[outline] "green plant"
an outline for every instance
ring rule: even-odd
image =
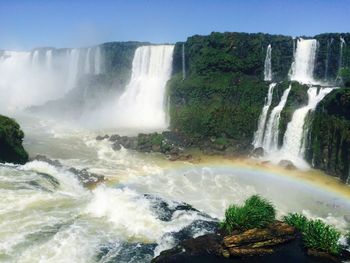
[[[303,215],[298,213],[291,213],[285,216],[284,215],[283,221],[292,226],[296,228],[298,231],[303,232],[305,229],[308,223],[308,219]]]
[[[348,245],[350,245],[350,229],[345,236],[347,241]]]
[[[298,213],[292,213],[284,216],[283,220],[288,224],[295,227],[299,231],[302,233],[303,240],[306,247],[309,248],[337,255],[340,251],[340,246],[338,243],[340,236],[340,232],[338,231],[332,226],[326,224],[320,220],[309,220],[304,216]]]
[[[336,255],[339,254],[341,248],[338,242],[340,237],[340,232],[338,231],[332,226],[326,224],[320,220],[310,220],[307,224],[303,233],[303,238],[305,246],[309,248],[314,249]]]
[[[221,223],[221,227],[228,232],[233,232],[231,231],[237,230],[241,231],[254,228],[262,228],[273,222],[275,219],[276,213],[275,209],[271,203],[267,200],[257,195],[253,195],[248,199],[245,202],[243,206],[230,205],[225,212],[225,220]]]

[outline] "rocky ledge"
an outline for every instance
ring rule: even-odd
[[[335,257],[325,253],[305,249],[303,245],[300,233],[293,227],[280,221],[276,221],[265,228],[260,229],[256,228],[240,232],[236,232],[229,234],[219,231],[213,234],[208,234],[195,238],[188,239],[182,242],[174,248],[164,251],[157,257],[152,260],[153,263],[172,263],[201,262],[249,262],[253,263],[262,262],[270,263],[279,262],[289,263],[300,262],[298,263],[340,262],[350,258],[349,252],[343,251],[339,257]]]
[[[188,153],[188,150],[195,149],[200,149],[204,154],[213,155],[244,156],[248,155],[252,149],[250,143],[246,142],[239,142],[235,140],[226,138],[214,138],[214,137],[206,139],[193,139],[181,133],[172,131],[166,131],[161,133],[139,134],[133,137],[125,136],[121,136],[116,134],[112,135],[97,136],[95,140],[106,140],[110,141],[114,150],[117,151],[123,147],[141,152],[155,152],[165,154],[169,160],[175,161],[176,160],[192,160],[192,155]]]

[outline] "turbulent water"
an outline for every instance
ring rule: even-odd
[[[96,141],[94,133],[74,127],[70,123],[68,128],[62,123],[33,119],[27,116],[19,120],[26,133],[25,146],[32,156],[39,153],[61,161],[64,167],[56,167],[45,162],[33,161],[22,166],[6,165],[0,166],[0,248],[0,261],[7,262],[149,262],[152,257],[167,248],[174,246],[179,240],[213,231],[212,222],[223,217],[225,208],[231,203],[240,203],[253,194],[258,193],[272,200],[276,205],[280,216],[289,211],[300,211],[311,217],[320,217],[342,229],[348,226],[343,216],[350,210],[350,203],[331,193],[270,172],[237,166],[218,166],[208,163],[193,164],[178,162],[172,163],[157,155],[149,154],[140,154],[123,149],[115,152],[108,141]],[[78,169],[87,168],[89,172],[105,175],[109,181],[91,190],[83,187],[81,183],[68,168],[73,166]],[[194,210],[184,205],[178,206],[179,202],[186,202],[200,211]],[[288,186],[289,192],[283,191]]]
[[[319,89],[319,91],[317,87],[310,87],[308,91],[308,104],[305,106],[298,109],[294,112],[291,120],[288,124],[287,129],[284,136],[283,146],[281,151],[288,160],[292,160],[293,162],[300,163],[300,158],[302,161],[304,156],[305,150],[305,144],[306,136],[308,128],[306,123],[306,119],[308,115],[308,113],[314,110],[319,102],[330,92],[332,91],[332,88],[323,88]]]
[[[132,64],[132,70],[130,82],[126,86],[122,94],[112,101],[112,105],[106,105],[102,110],[98,110],[94,119],[93,123],[102,126],[112,126],[121,129],[133,129],[143,132],[146,130],[163,130],[167,128],[168,124],[166,100],[166,84],[171,76],[174,45],[152,45],[138,47],[135,52]]]
[[[102,69],[102,59],[100,47],[96,47],[85,49],[40,49],[29,52],[5,51],[0,55],[0,92],[7,95],[0,97],[0,109],[2,113],[7,112],[11,112],[33,106],[40,105],[48,101],[63,97],[67,92],[77,86],[79,80],[87,74],[100,74]]]

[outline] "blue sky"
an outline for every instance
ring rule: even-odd
[[[0,0],[0,49],[29,49],[40,46],[71,47],[85,46],[110,41],[125,41],[129,40],[148,41],[157,43],[181,41],[194,34],[208,34],[213,31],[260,32],[297,36],[302,35],[313,35],[324,32],[350,32],[350,0],[220,0],[127,0],[123,1],[102,0],[98,1],[80,0],[21,0]]]

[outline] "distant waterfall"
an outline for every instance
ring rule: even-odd
[[[91,48],[88,48],[86,53],[84,67],[84,73],[86,74],[90,74],[91,72]]]
[[[272,52],[271,44],[269,44],[267,48],[265,60],[264,67],[264,80],[266,81],[270,81],[272,80],[272,76],[271,59],[271,50]]]
[[[317,105],[328,93],[332,91],[332,88],[321,88],[318,93],[318,87],[310,87],[308,90],[308,104],[296,110],[293,114],[292,119],[288,124],[287,129],[284,136],[282,151],[288,159],[294,161],[304,157],[305,147],[305,142],[306,136],[304,136],[307,131],[305,125],[306,118],[309,112],[315,110]]]
[[[69,74],[68,81],[68,89],[75,86],[78,77],[79,71],[79,66],[80,50],[78,49],[71,49],[73,50],[69,50],[67,54],[69,58],[68,73]]]
[[[324,79],[327,80],[328,78],[329,62],[330,53],[330,49],[334,40],[333,38],[330,40],[328,40],[327,45],[327,52],[326,57],[325,68],[325,72]]]
[[[143,46],[136,49],[132,65],[132,72],[131,79],[124,92],[118,100],[115,111],[117,124],[119,127],[134,128],[148,128],[165,129],[167,126],[166,118],[165,99],[166,84],[171,75],[173,54],[174,45],[155,45],[153,46]]]
[[[38,66],[39,64],[39,51],[37,50],[35,50],[32,55],[31,65],[32,64],[34,66]]]
[[[339,64],[338,69],[340,70],[343,66],[343,50],[344,46],[346,43],[343,37],[340,37],[340,49],[339,60]]]
[[[300,38],[297,42],[297,46],[292,65],[291,70],[291,77],[290,75],[291,80],[298,81],[302,83],[307,83],[311,84],[314,83],[313,73],[314,71],[316,54],[317,44],[317,40],[313,39],[309,39],[305,40]]]
[[[72,49],[61,50],[53,49],[38,49],[28,52],[4,51],[0,53],[0,92],[8,96],[0,98],[0,112],[20,110],[27,107],[42,104],[50,100],[61,98],[71,89],[77,87],[78,82],[84,75],[88,71],[93,74],[102,72],[101,63],[103,59],[99,46],[94,48]]]
[[[273,96],[273,92],[274,88],[276,85],[276,83],[271,83],[269,86],[268,92],[265,104],[263,107],[262,112],[259,118],[258,124],[258,128],[254,135],[254,139],[253,144],[255,148],[261,147],[263,139],[265,128],[267,117],[268,111],[271,105]]]
[[[263,140],[262,145],[265,151],[269,152],[273,151],[277,151],[278,147],[279,129],[280,115],[286,104],[290,90],[291,90],[291,84],[283,93],[283,94],[279,103],[272,111],[270,115],[269,119],[267,123]]]
[[[94,72],[96,75],[101,74],[101,50],[99,46],[95,48],[95,52],[94,65]]]

